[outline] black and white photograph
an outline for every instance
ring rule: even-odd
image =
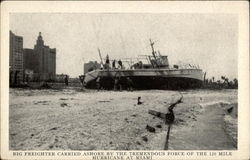
[[[13,151],[146,151],[160,151],[149,154],[133,154],[135,160],[152,159],[152,154],[162,154],[172,156],[177,152],[163,152],[167,151],[237,151],[239,147],[239,121],[240,113],[238,108],[239,102],[239,70],[240,63],[239,56],[239,33],[239,15],[235,13],[204,13],[133,12],[79,12],[75,13],[63,12],[15,12],[9,13],[8,48],[8,70],[8,99],[8,150]],[[223,156],[232,156],[232,152],[218,152]],[[104,157],[92,159],[121,159],[121,157]]]

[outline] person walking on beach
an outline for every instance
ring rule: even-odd
[[[117,89],[118,83],[118,79],[119,78],[115,77],[114,82],[114,91],[118,90]]]
[[[83,87],[84,85],[84,75],[80,75],[79,78],[82,85]]]
[[[112,64],[112,68],[115,69],[116,69],[116,60],[113,60]]]
[[[114,91],[118,90],[118,88],[121,92],[122,90],[122,86],[121,77],[119,76],[120,77],[115,77],[114,82]]]
[[[122,84],[123,84],[121,76],[119,76],[118,79],[118,83],[119,91],[122,91]]]
[[[66,75],[64,79],[65,85],[68,86],[68,75]]]
[[[110,62],[108,54],[107,53],[105,65],[105,69],[109,69],[110,65]]]
[[[122,69],[122,62],[119,58],[118,64],[120,69]]]
[[[127,80],[127,90],[129,91],[133,91],[133,84],[132,80],[128,77],[126,78]]]
[[[99,76],[96,80],[96,85],[98,92],[101,88],[101,83],[100,82],[101,80]]]

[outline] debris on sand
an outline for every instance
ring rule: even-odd
[[[176,105],[180,103],[182,103],[183,95],[181,93],[181,96],[176,102],[171,104],[168,108],[168,109],[173,110]]]
[[[227,109],[227,112],[230,113],[232,112],[233,108],[234,107],[229,107],[231,108]]]
[[[99,101],[97,102],[106,103],[111,101]]]
[[[66,103],[61,103],[61,107],[65,107],[69,105]]]
[[[138,97],[137,101],[137,105],[140,105],[144,102],[139,101],[141,100],[141,97]]]
[[[57,128],[59,127],[54,127],[50,129],[47,131],[55,130],[59,129]]]
[[[16,133],[10,133],[11,136],[16,136],[18,134]]]
[[[58,100],[69,100],[66,98],[61,98]]]
[[[172,109],[169,109],[169,111],[166,115],[165,123],[166,122],[168,124],[172,124],[174,122],[175,118],[175,117],[174,113]]]
[[[158,128],[162,128],[162,125],[159,124],[155,126]]]
[[[142,139],[143,141],[147,142],[148,140],[147,136],[143,136]]]
[[[149,132],[151,132],[155,133],[155,128],[151,126],[147,125],[146,128]]]
[[[70,107],[68,104],[63,102],[62,104],[61,102],[61,107]]]
[[[123,119],[128,123],[129,123],[129,122],[128,118]]]
[[[159,118],[165,119],[166,115],[167,114],[163,113],[153,110],[149,110],[148,113],[155,116]]]
[[[37,104],[48,105],[48,101],[38,101],[33,104]]]

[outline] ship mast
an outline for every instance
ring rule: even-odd
[[[151,39],[149,39],[150,41],[150,45],[152,49],[152,54],[155,60],[155,63],[158,68],[159,68],[159,66],[157,62],[157,60],[154,49],[153,44],[154,46],[154,41],[153,43]]]
[[[101,60],[101,64],[104,65],[103,61],[99,47],[98,50],[99,56]]]
[[[153,45],[154,45],[154,41],[153,43],[151,39],[149,39],[150,41],[150,45],[152,49],[152,53],[154,58],[156,59],[155,53]]]

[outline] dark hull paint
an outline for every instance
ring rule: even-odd
[[[167,89],[172,90],[200,88],[202,85],[202,81],[200,80],[188,78],[181,77],[159,77],[151,76],[153,77],[145,76],[132,76],[134,77],[129,77],[132,81],[131,87],[134,89]],[[114,89],[114,83],[115,81],[113,77],[102,77],[100,80],[100,86],[104,89]],[[122,87],[122,89],[127,89],[129,86],[128,82],[126,78],[127,77],[121,77],[121,79],[118,84],[118,89],[120,84]],[[97,88],[97,86],[96,81],[91,81],[93,82],[88,83],[87,88]]]

